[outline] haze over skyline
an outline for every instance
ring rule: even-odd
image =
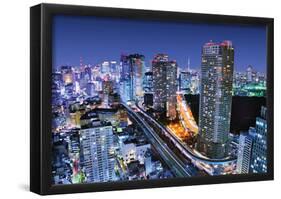
[[[221,25],[197,23],[162,21],[154,21],[130,19],[123,19],[87,16],[55,16],[53,23],[53,66],[56,68],[62,65],[66,65],[79,66],[81,56],[84,64],[99,64],[104,61],[120,61],[120,54],[131,54],[135,53],[144,54],[146,65],[150,67],[152,58],[158,53],[164,53],[168,54],[171,60],[176,60],[179,66],[182,68],[186,67],[189,59],[191,68],[199,69],[201,65],[201,49],[203,44],[211,40],[215,42],[220,42],[224,40],[231,40],[235,49],[234,69],[237,71],[245,71],[247,66],[251,65],[258,71],[265,72],[266,68],[266,26],[257,26],[227,25],[228,24]]]

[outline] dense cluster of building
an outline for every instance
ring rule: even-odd
[[[120,61],[105,61],[96,65],[84,65],[82,58],[79,66],[62,66],[54,70],[52,76],[52,102],[53,162],[52,167],[53,183],[60,184],[91,182],[102,182],[122,180],[153,179],[174,177],[173,173],[156,153],[155,148],[136,122],[130,116],[121,104],[129,105],[133,107],[140,104],[149,113],[160,122],[165,121],[173,121],[179,119],[179,108],[176,94],[200,94],[199,121],[196,134],[197,138],[193,150],[198,151],[202,157],[213,160],[226,158],[233,154],[233,140],[230,135],[230,126],[232,95],[247,96],[266,96],[266,76],[255,71],[250,65],[245,72],[234,72],[234,48],[230,40],[219,43],[209,42],[202,47],[201,71],[191,70],[188,63],[188,68],[178,66],[177,62],[169,58],[167,54],[160,53],[155,55],[151,63],[146,63],[144,55],[139,54],[121,55]],[[261,116],[256,118],[256,127],[250,127],[248,132],[242,132],[236,143],[237,155],[236,169],[233,173],[258,173],[267,171],[266,150],[266,107],[261,107]],[[189,114],[184,118],[189,121]]]
[[[97,66],[84,65],[82,64],[78,67],[62,66],[57,70],[53,72],[52,79],[52,109],[53,117],[52,121],[53,141],[53,162],[52,166],[53,180],[54,184],[63,184],[89,182],[103,182],[120,180],[124,180],[156,178],[165,178],[174,176],[164,166],[155,153],[148,139],[138,128],[137,124],[131,121],[127,113],[120,104],[123,97],[120,93],[122,89],[121,86],[123,81],[130,80],[130,84],[134,85],[132,92],[127,95],[138,97],[142,96],[142,75],[137,79],[131,79],[130,75],[124,71],[119,69],[114,61],[108,62],[106,61]],[[139,62],[140,54],[130,56],[130,64]],[[141,72],[135,69],[133,74]],[[126,76],[121,76],[123,71]],[[142,65],[138,68],[142,69]]]

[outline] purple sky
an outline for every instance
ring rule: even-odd
[[[225,40],[232,40],[235,50],[235,61],[234,66],[236,71],[245,71],[247,66],[250,64],[258,71],[265,72],[266,66],[266,26],[258,26],[226,25],[228,24],[220,25],[198,23],[155,21],[137,20],[109,18],[105,18],[78,16],[55,16],[53,24],[53,67],[57,68],[62,65],[79,65],[81,56],[84,64],[97,64],[107,60],[114,60],[119,61],[121,53],[137,53],[145,55],[146,64],[149,65],[154,55],[158,53],[168,53],[170,60],[177,60],[179,67],[186,67],[188,58],[190,58],[191,68],[200,68],[201,56],[201,49],[202,45],[210,40],[217,42]]]

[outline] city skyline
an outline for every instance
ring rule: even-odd
[[[90,21],[69,17],[77,24],[72,26],[72,30],[64,29],[54,38],[54,63],[71,57],[71,62],[54,66],[52,76],[52,168],[52,184],[94,183],[118,181],[142,180],[204,176],[226,175],[244,173],[267,173],[267,149],[266,86],[267,76],[262,67],[265,55],[251,59],[258,54],[258,48],[250,42],[246,44],[236,40],[244,33],[243,38],[258,40],[260,32],[250,38],[237,27],[223,26],[207,26],[195,24],[149,22],[151,35],[143,34],[148,26],[142,21],[98,19],[104,26],[89,22],[97,19],[89,17]],[[196,69],[193,64],[189,65],[193,70],[187,70],[184,58],[184,49],[192,50],[193,54],[188,58],[200,61]],[[186,37],[186,26],[194,27],[193,34],[199,31],[196,39],[187,46],[181,40]],[[97,55],[96,64],[88,63],[84,56],[80,59],[80,55],[89,53],[90,49],[99,49],[90,53]],[[213,41],[205,40],[205,37],[216,37],[210,34],[231,32],[237,36],[222,34]],[[235,71],[235,63],[250,62],[237,71]],[[131,51],[120,53],[120,48],[127,48]],[[89,28],[89,24],[96,25],[94,29]],[[153,57],[153,60],[148,60],[146,55]],[[223,35],[228,38],[219,39]],[[155,42],[150,41],[156,36]],[[249,26],[246,32],[252,30]],[[88,48],[95,42],[94,47]],[[153,51],[161,49],[159,53]],[[99,34],[94,33],[101,30]],[[138,29],[133,29],[137,25]]]
[[[79,66],[81,56],[84,64],[91,64],[95,65],[107,60],[108,61],[114,60],[119,62],[120,54],[128,54],[137,53],[145,55],[145,63],[150,66],[153,59],[156,54],[161,53],[169,54],[170,58],[176,60],[180,68],[185,68],[188,64],[188,58],[192,68],[199,69],[201,64],[201,48],[203,44],[211,40],[215,42],[232,39],[236,51],[234,63],[234,71],[243,71],[248,65],[252,65],[260,72],[266,72],[266,29],[262,26],[223,25],[180,22],[151,21],[107,18],[89,17],[63,16],[55,16],[53,28],[53,67],[57,68],[62,65],[73,65]]]

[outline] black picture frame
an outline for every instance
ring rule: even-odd
[[[273,46],[273,32],[274,23],[272,18],[264,18],[237,16],[233,16],[206,14],[144,10],[111,8],[82,6],[49,4],[40,4],[30,8],[30,92],[30,190],[41,195],[54,194],[105,191],[115,190],[138,189],[177,186],[226,183],[268,180],[274,180],[273,164],[273,93],[273,62],[274,57]],[[268,172],[263,174],[243,174],[220,176],[213,176],[154,180],[121,182],[116,182],[85,184],[59,185],[51,185],[51,155],[52,151],[51,142],[51,83],[52,61],[52,16],[57,14],[70,15],[99,16],[120,18],[141,19],[175,21],[182,21],[191,20],[195,22],[252,25],[265,25],[267,28],[267,85],[268,131]]]

